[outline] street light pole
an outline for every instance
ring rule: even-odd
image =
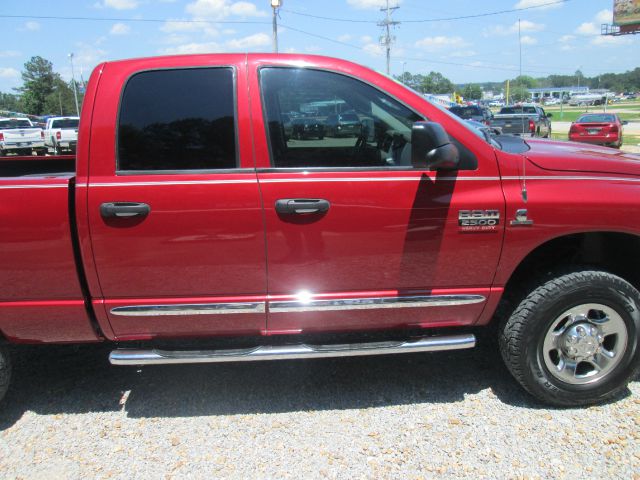
[[[405,67],[407,62],[405,61],[403,61],[402,64],[402,75],[401,80],[403,84],[406,84],[405,79]]]
[[[73,62],[73,58],[74,54],[69,52],[68,56],[70,60],[72,72],[72,80],[74,95],[76,109],[76,113],[78,117],[79,115],[79,108],[77,90],[75,79]]]
[[[278,50],[277,17],[277,9],[282,6],[282,0],[271,0],[271,5],[273,12],[272,22],[273,28],[273,34],[272,32],[273,40],[273,52],[278,54]]]

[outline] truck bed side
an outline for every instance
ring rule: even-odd
[[[73,191],[73,174],[7,177],[10,163],[1,164],[0,191],[0,257],[0,334],[11,341],[27,343],[54,342],[87,342],[99,340],[90,320],[78,274],[73,242],[74,227],[70,214],[70,195]]]

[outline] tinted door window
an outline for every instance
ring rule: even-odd
[[[348,167],[379,167],[402,166],[411,167],[410,152],[411,129],[414,122],[422,119],[418,115],[384,93],[362,82],[343,75],[318,70],[287,68],[263,68],[260,72],[260,79],[272,158],[272,165],[279,168]],[[291,125],[285,125],[285,115],[291,117]]]
[[[158,171],[163,170],[225,169],[237,167],[233,73],[232,68],[200,68],[150,71],[138,73],[127,82],[121,101],[118,129],[118,170]]]

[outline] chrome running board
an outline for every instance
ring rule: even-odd
[[[440,351],[473,348],[475,344],[475,337],[472,333],[457,335],[424,337],[403,341],[394,341],[328,345],[309,345],[305,344],[289,345],[271,345],[242,349],[232,349],[189,351],[171,351],[155,349],[118,349],[111,352],[109,356],[110,363],[114,365],[146,365],[232,362],[340,357]]]

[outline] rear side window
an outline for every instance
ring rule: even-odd
[[[19,119],[8,119],[6,120],[0,120],[0,129],[10,129],[25,128],[29,128],[33,126],[30,121],[26,119],[25,120]]]
[[[117,147],[119,171],[202,170],[235,168],[237,164],[233,68],[195,68],[189,69],[161,70],[142,72],[131,77],[124,89],[119,113]]]
[[[609,114],[590,114],[588,115],[584,115],[578,118],[575,122],[582,123],[597,123],[616,122],[616,116]]]
[[[52,121],[51,129],[52,128],[59,128],[63,129],[72,128],[77,128],[79,124],[79,120],[77,119],[58,119],[60,120],[56,120]]]

